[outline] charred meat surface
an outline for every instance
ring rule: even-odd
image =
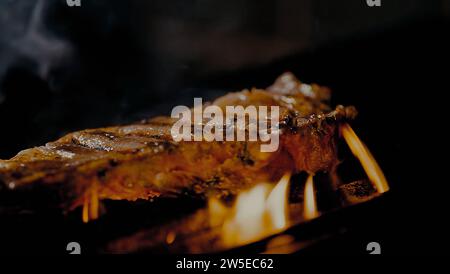
[[[265,90],[255,89],[228,94],[215,100],[212,104],[224,108],[229,105],[280,106],[280,144],[277,151],[270,153],[260,152],[260,142],[216,142],[190,142],[186,141],[174,142],[170,133],[171,127],[175,121],[169,117],[158,117],[131,125],[85,130],[69,134],[54,142],[50,142],[43,146],[24,150],[11,159],[0,161],[0,181],[8,191],[17,191],[40,186],[57,189],[60,196],[61,205],[66,211],[84,205],[84,214],[90,218],[96,218],[98,213],[98,201],[103,199],[128,200],[147,199],[160,196],[175,196],[187,193],[194,195],[217,195],[222,196],[233,194],[258,182],[272,182],[278,180],[286,172],[296,173],[303,172],[331,171],[337,164],[336,142],[339,122],[355,118],[356,110],[352,107],[339,106],[332,110],[326,103],[330,94],[329,90],[320,86],[303,84],[288,72],[279,77],[273,85]]]

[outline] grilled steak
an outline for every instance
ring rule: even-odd
[[[174,142],[170,132],[174,119],[167,117],[158,117],[131,125],[85,130],[69,134],[54,142],[50,142],[43,146],[22,151],[10,160],[0,161],[0,180],[9,191],[27,190],[36,186],[58,190],[62,207],[68,211],[84,204],[83,215],[85,220],[98,217],[98,201],[104,199],[128,200],[147,199],[159,196],[180,195],[187,192],[192,194],[207,195],[228,195],[259,182],[269,182],[277,180],[285,173],[331,171],[337,164],[336,148],[337,128],[340,121],[353,119],[356,114],[355,108],[339,106],[333,110],[325,104],[329,96],[328,89],[315,85],[307,85],[300,82],[291,73],[285,73],[273,85],[265,90],[255,89],[232,93],[217,99],[212,104],[224,108],[228,105],[280,106],[280,144],[278,150],[272,153],[260,152],[260,142],[215,141],[211,142]]]

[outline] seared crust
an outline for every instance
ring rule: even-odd
[[[54,142],[38,147],[22,151],[10,160],[0,161],[0,179],[8,189],[21,189],[39,185],[52,185],[59,189],[61,194],[61,205],[66,209],[71,209],[83,204],[94,192],[97,199],[125,199],[129,200],[144,199],[164,195],[179,195],[186,192],[203,195],[208,194],[228,195],[258,182],[278,180],[285,172],[297,173],[303,171],[312,173],[331,170],[337,164],[336,147],[337,128],[340,121],[355,118],[356,110],[352,107],[337,106],[333,111],[323,102],[329,97],[329,90],[316,86],[311,86],[300,83],[292,74],[283,74],[274,85],[266,90],[256,89],[229,94],[216,100],[213,104],[222,107],[229,105],[276,105],[280,106],[281,120],[280,148],[274,153],[261,153],[259,150],[260,142],[174,142],[170,133],[171,126],[175,120],[167,117],[159,117],[132,125],[85,130],[69,134]]]

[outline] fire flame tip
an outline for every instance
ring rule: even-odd
[[[304,197],[304,217],[306,220],[310,220],[315,218],[319,216],[319,212],[317,208],[317,204],[316,200],[314,187],[313,176],[309,175],[307,180],[305,184]]]
[[[368,148],[362,142],[347,122],[340,126],[341,133],[353,154],[359,160],[369,179],[374,185],[378,193],[383,193],[389,191],[389,186],[385,177],[380,167],[373,156],[370,152]]]

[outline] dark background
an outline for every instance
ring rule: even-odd
[[[361,113],[353,127],[370,148],[382,167],[392,187],[392,191],[380,214],[379,221],[325,247],[320,247],[319,251],[337,252],[342,249],[350,253],[363,252],[367,241],[379,241],[383,246],[383,252],[390,254],[443,254],[450,238],[446,219],[448,215],[446,160],[446,115],[449,44],[448,40],[450,1],[410,0],[382,0],[382,7],[368,7],[365,0],[334,1],[330,0],[304,0],[217,1],[195,0],[155,1],[124,0],[120,1],[82,1],[82,7],[68,7],[64,1],[50,0],[0,0],[0,158],[7,159],[23,149],[53,140],[73,130],[126,123],[160,114],[168,114],[175,104],[191,104],[194,96],[213,98],[228,91],[252,87],[266,87],[283,71],[292,71],[304,82],[314,82],[331,87],[333,91],[333,104],[354,104]]]

